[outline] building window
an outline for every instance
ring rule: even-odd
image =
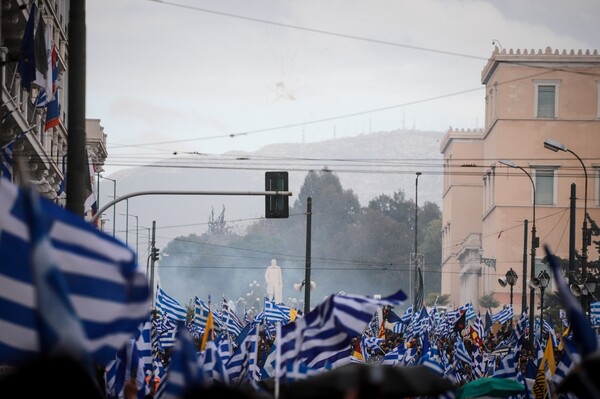
[[[559,86],[557,81],[546,81],[536,81],[534,85],[535,87],[535,117],[540,118],[554,118],[557,116],[558,100],[558,90]]]
[[[535,182],[535,195],[536,205],[554,205],[556,184],[555,179],[555,168],[541,167],[534,168],[535,174],[534,180]]]

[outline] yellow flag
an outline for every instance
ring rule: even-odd
[[[294,321],[297,316],[298,312],[296,309],[291,308],[290,311],[290,321]]]
[[[546,397],[547,391],[547,382],[551,379],[555,372],[556,366],[552,341],[550,337],[548,337],[544,353],[540,363],[533,387],[533,392],[536,398],[537,399]]]
[[[565,330],[562,335],[563,339],[562,337],[560,340],[560,342],[557,349],[561,352],[564,348],[564,342],[563,338],[564,338],[568,337],[568,336],[570,332],[570,324]]]
[[[209,340],[213,341],[214,339],[214,323],[212,311],[209,311],[205,328],[204,334],[201,342],[200,351],[201,351],[205,350],[206,344]]]

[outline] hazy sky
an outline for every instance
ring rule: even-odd
[[[494,50],[493,39],[504,49],[600,49],[600,5],[597,0],[514,0],[488,1],[418,0],[347,0],[343,1],[219,0],[103,0],[87,2],[87,118],[99,118],[108,136],[109,155],[105,167],[108,174],[122,168],[146,163],[177,153],[221,154],[233,150],[253,151],[269,143],[306,142],[404,128],[445,131],[450,127],[470,128],[483,127],[484,91],[480,81],[482,69]]]

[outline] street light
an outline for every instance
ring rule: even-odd
[[[580,157],[574,152],[561,143],[551,139],[548,139],[543,142],[545,148],[555,152],[561,151],[570,153],[576,157],[580,163],[584,171],[584,209],[582,231],[582,257],[581,274],[583,280],[587,275],[587,253],[588,239],[587,216],[588,185],[588,178],[586,166]],[[586,301],[587,297],[583,294],[581,298],[582,302],[582,306],[588,315],[588,319],[590,318],[588,308],[589,302]]]
[[[542,270],[536,278],[532,279],[531,283],[532,289],[539,288],[540,290],[540,338],[543,338],[543,328],[544,320],[543,316],[544,308],[544,291],[548,286],[550,279],[550,277],[546,271],[547,270]],[[529,329],[532,329],[531,325]]]
[[[535,276],[536,249],[538,245],[538,240],[536,236],[536,189],[535,184],[529,172],[511,160],[499,160],[499,163],[509,167],[519,169],[527,175],[532,185],[533,194],[532,213],[532,227],[531,234],[532,232],[531,242],[530,279],[533,280]],[[529,320],[530,330],[532,331],[534,323],[534,312],[535,296],[534,289],[531,287],[530,294],[530,315]],[[533,334],[530,332],[529,339],[530,347],[533,348],[534,343]],[[525,285],[523,285],[523,293],[525,293]],[[525,273],[523,278],[527,278]],[[523,268],[526,271],[526,267]]]
[[[135,217],[136,219],[136,254],[140,255],[139,254],[139,219],[137,215],[130,214],[128,213],[126,214],[120,213],[120,215],[124,215],[128,217]],[[128,237],[128,223],[126,226],[126,237]]]
[[[513,301],[513,288],[516,283],[518,279],[518,276],[515,271],[511,268],[507,272],[504,279],[498,279],[499,284],[503,287],[506,287],[506,285],[510,285],[510,305],[512,309]]]
[[[416,297],[417,284],[416,283],[416,272],[418,265],[418,255],[417,257],[418,249],[418,180],[422,172],[416,172],[415,187],[415,225],[414,248],[414,254],[413,261],[409,266],[409,292],[411,296],[411,302],[413,297]],[[414,283],[414,289],[415,291],[414,296],[412,291],[413,279],[413,269],[415,270]]]
[[[116,200],[117,185],[117,181],[113,179],[106,177],[100,175],[100,178],[108,180],[113,182],[113,200]],[[116,205],[117,204],[113,205],[113,237],[115,237],[116,213]]]
[[[301,292],[304,287],[305,283],[305,280],[304,280],[300,283],[294,283],[293,286],[296,291]],[[316,282],[312,280],[311,279],[310,288],[311,291],[315,289],[316,287]]]

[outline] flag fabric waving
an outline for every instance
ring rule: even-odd
[[[466,311],[462,310],[464,311],[460,311],[460,317],[458,318],[454,324],[453,329],[454,332],[461,332],[466,326]]]
[[[44,355],[66,355],[71,357],[84,367],[88,371],[89,375],[93,376],[92,362],[85,348],[86,337],[81,323],[76,314],[70,298],[70,290],[56,262],[49,236],[49,228],[50,224],[43,216],[41,208],[39,195],[32,185],[26,189],[25,214],[30,218],[29,229],[31,241],[31,267],[32,278],[36,292],[36,303],[39,317],[40,349]]]
[[[121,242],[95,228],[77,216],[46,199],[40,197],[41,215],[47,224],[47,257],[55,262],[57,273],[61,273],[66,287],[63,293],[72,303],[73,317],[80,319],[85,337],[84,347],[95,363],[106,364],[113,359],[116,353],[147,317],[149,302],[149,288],[144,274],[137,266],[134,253]],[[38,356],[41,350],[42,331],[39,322],[40,309],[36,303],[37,289],[32,273],[31,260],[33,245],[29,227],[33,223],[32,216],[26,212],[27,192],[7,180],[0,178],[0,285],[0,363],[15,364]]]
[[[595,354],[598,349],[598,343],[597,338],[587,318],[576,299],[572,294],[565,280],[558,263],[555,257],[547,245],[545,245],[545,249],[550,267],[557,284],[558,292],[562,304],[565,308],[570,325],[571,330],[575,341],[578,347],[578,352],[586,355]]]
[[[542,359],[539,365],[538,370],[533,387],[533,391],[536,398],[545,398],[547,393],[547,389],[552,378],[556,370],[556,366],[553,347],[551,338],[548,338]]]
[[[360,336],[379,306],[388,305],[396,306],[402,304],[406,299],[406,295],[401,290],[388,297],[379,299],[356,295],[346,295],[336,294],[329,297],[312,311],[291,323],[281,326],[281,336],[277,337],[280,354],[277,360],[280,377],[284,378],[288,364],[297,361],[304,363],[311,368],[319,368],[329,364],[332,368],[350,362],[349,348],[353,337]]]
[[[160,287],[158,287],[156,302],[156,308],[164,315],[172,320],[181,321],[186,321],[186,312],[185,308],[180,305],[175,299],[171,297]]]
[[[37,10],[35,3],[32,3],[25,29],[22,39],[18,64],[18,68],[21,79],[21,85],[26,91],[31,91],[31,85],[36,77],[35,52],[34,32],[36,12]]]
[[[501,311],[496,314],[492,316],[492,322],[497,322],[501,324],[503,324],[508,321],[512,319],[514,315],[512,307],[508,305],[508,306],[504,307]]]

